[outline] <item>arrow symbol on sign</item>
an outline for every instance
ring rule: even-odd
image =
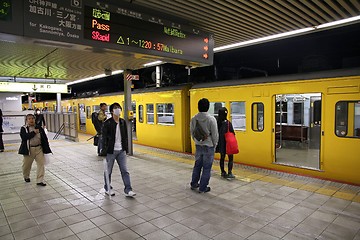
[[[208,46],[204,46],[204,50],[207,51],[208,51]]]
[[[206,59],[208,59],[208,54],[206,53],[202,55],[204,56],[203,57]]]
[[[208,43],[209,39],[208,41],[208,38],[204,38],[204,42],[207,43]]]

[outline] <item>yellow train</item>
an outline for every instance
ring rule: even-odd
[[[194,153],[194,146],[189,133],[189,126],[190,118],[197,113],[197,101],[204,97],[209,99],[210,105],[209,113],[216,117],[219,108],[225,106],[229,111],[228,119],[232,121],[238,142],[240,153],[234,156],[235,162],[264,168],[356,184],[360,184],[360,73],[355,76],[342,77],[310,76],[304,77],[294,76],[266,78],[266,82],[261,83],[264,79],[251,79],[247,83],[241,80],[201,84],[191,86],[180,86],[169,88],[136,90],[132,93],[133,109],[135,114],[134,125],[134,142],[151,146],[177,151]],[[91,122],[91,112],[98,111],[100,102],[112,103],[116,101],[122,104],[124,99],[123,94],[113,94],[81,99],[62,100],[63,111],[74,111],[78,113],[78,121],[80,132],[95,134],[94,128]],[[46,102],[43,106],[53,107],[55,102]]]

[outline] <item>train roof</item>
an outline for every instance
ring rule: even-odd
[[[202,83],[193,85],[192,89],[206,88],[217,87],[230,86],[243,85],[256,84],[265,83],[284,82],[293,81],[306,80],[310,80],[326,78],[344,77],[355,76],[360,76],[360,67],[355,68],[336,70],[324,71],[308,73],[304,73],[278,76],[262,77],[246,79],[242,79],[222,81]]]

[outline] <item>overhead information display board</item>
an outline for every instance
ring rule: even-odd
[[[211,65],[213,61],[213,52],[214,42],[212,34],[203,31],[187,25],[177,23],[151,14],[152,10],[136,10],[136,6],[125,1],[109,0],[100,1],[92,0],[25,0],[21,1],[9,0],[0,0],[0,32],[20,35],[34,39],[47,40],[75,44],[97,48],[112,49],[132,54],[141,54],[136,57],[146,55],[153,58],[157,56],[161,59],[176,59],[182,62],[194,62],[203,65]]]
[[[143,13],[126,9],[109,4],[100,4],[89,6],[87,0],[85,7],[84,28],[85,38],[102,43],[104,47],[132,51],[173,58],[186,59],[200,62],[209,63],[212,58],[213,52],[213,43],[212,36],[209,34],[197,29],[168,21]]]

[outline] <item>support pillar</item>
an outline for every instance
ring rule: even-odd
[[[130,111],[132,111],[131,101],[131,87],[132,83],[131,80],[127,80],[127,77],[126,77],[129,73],[131,76],[132,72],[131,70],[125,70],[123,74],[124,82],[124,108],[123,110],[124,114],[124,118],[127,126],[128,140],[128,145],[129,153],[128,153],[131,157],[133,154],[133,150],[132,131],[132,123],[131,119],[129,119],[130,114],[129,116]]]
[[[161,66],[156,66],[156,86],[157,88],[161,87]]]
[[[62,111],[61,106],[61,93],[56,93],[56,112],[59,113]]]

